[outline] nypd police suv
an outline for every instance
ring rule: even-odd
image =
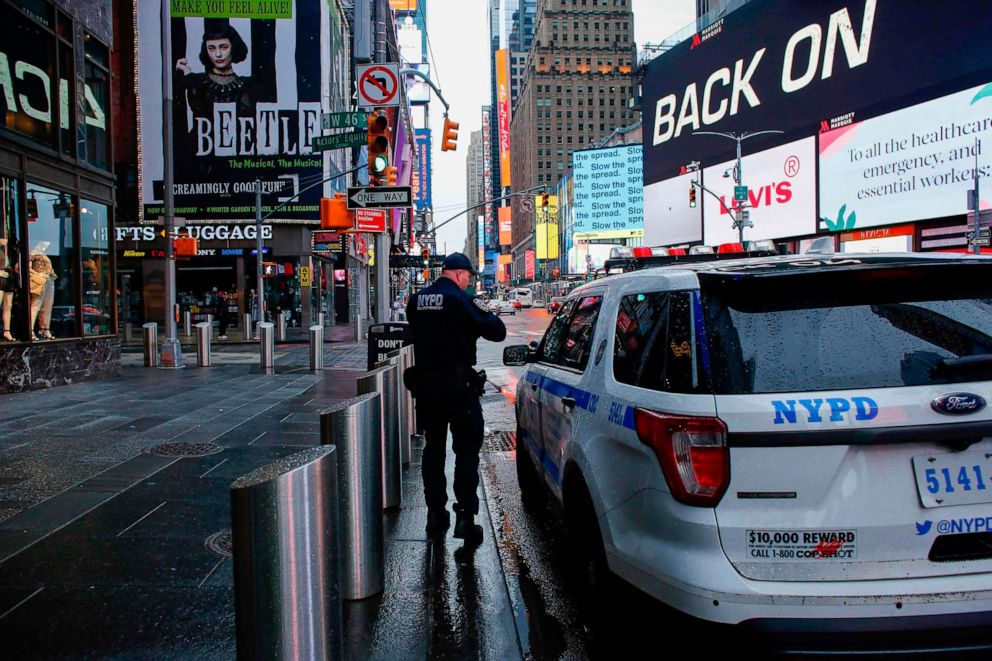
[[[869,633],[864,649],[974,648],[989,644],[992,619],[992,387],[992,261],[978,256],[894,255],[781,256],[701,262],[669,258],[668,265],[639,269],[588,283],[570,294],[537,347],[507,347],[503,362],[528,366],[517,387],[518,477],[525,500],[552,493],[580,544],[590,590],[601,589],[606,575],[615,574],[678,611],[706,621],[781,630],[844,632],[830,638],[840,644]],[[920,643],[919,631],[942,630]]]

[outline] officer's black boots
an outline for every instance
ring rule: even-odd
[[[441,534],[448,529],[450,522],[450,514],[445,508],[438,510],[429,510],[427,517],[426,533],[430,536]]]
[[[474,523],[474,515],[459,510],[457,504],[455,505],[456,515],[456,521],[453,534],[454,538],[464,539],[466,544],[476,545],[481,543],[483,539],[483,531],[481,526]]]

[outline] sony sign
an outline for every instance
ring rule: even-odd
[[[962,21],[960,9],[949,3],[937,4],[924,0],[885,2],[878,0],[753,0],[725,16],[719,30],[698,39],[683,42],[648,63],[642,85],[645,113],[644,185],[678,176],[683,165],[698,160],[704,168],[734,156],[734,141],[693,133],[700,131],[735,133],[773,130],[781,133],[756,137],[744,143],[745,155],[814,135],[825,122],[853,113],[861,120],[992,80],[992,64],[982,44],[992,29],[992,12],[977,12]]]

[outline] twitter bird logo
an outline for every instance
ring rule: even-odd
[[[919,536],[925,535],[931,531],[932,525],[932,520],[926,520],[920,524],[919,522],[915,523],[916,529],[916,534]]]

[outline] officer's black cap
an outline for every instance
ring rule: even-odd
[[[447,255],[444,260],[442,266],[442,270],[466,270],[474,275],[478,272],[476,272],[467,256],[459,252],[455,252]]]

